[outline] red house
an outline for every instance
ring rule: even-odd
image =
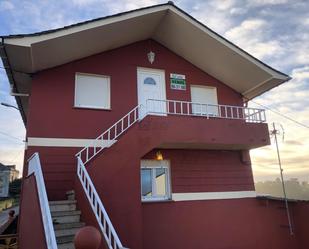
[[[303,222],[307,218],[308,206],[297,202],[290,204],[293,223],[294,235],[290,235],[285,209],[281,201],[256,198],[249,153],[250,149],[261,147],[270,143],[264,109],[247,108],[247,101],[289,80],[289,76],[274,69],[253,57],[169,2],[162,4],[92,20],[58,29],[24,35],[2,36],[1,57],[27,130],[24,172],[19,225],[19,241],[21,249],[38,248],[73,248],[72,240],[75,233],[81,226],[90,225],[97,227],[105,237],[101,248],[161,249],[174,248],[215,249],[267,248],[284,249],[309,249],[308,224]]]

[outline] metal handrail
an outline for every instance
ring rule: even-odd
[[[138,105],[129,112],[123,117],[115,123],[109,128],[95,139],[92,145],[89,145],[85,147],[74,156],[81,158],[81,159],[85,165],[88,162],[104,149],[104,148],[109,147],[114,143],[116,142],[116,139],[128,129],[139,120],[139,111],[142,105]],[[107,145],[106,143],[107,140]]]
[[[77,157],[78,163],[77,173],[88,200],[94,213],[100,228],[102,232],[107,243],[109,249],[125,249],[122,244],[117,234],[107,213],[101,200],[91,179],[86,169],[84,164],[80,158],[81,157]]]
[[[42,219],[45,235],[46,242],[47,246],[48,249],[58,249],[56,241],[55,233],[54,229],[48,200],[46,191],[45,184],[39,157],[39,155],[36,151],[28,160],[28,177],[29,175],[34,174],[36,181],[39,200],[42,217]]]
[[[148,99],[146,102],[147,114],[168,114],[172,115],[195,116],[200,116],[209,118],[214,117],[214,118],[233,119],[244,120],[247,122],[257,123],[261,123],[266,122],[265,110],[261,109],[253,108],[249,108],[240,106],[224,105],[206,104],[186,101],[174,100],[168,100]]]
[[[115,143],[117,138],[138,121],[140,117],[139,113],[142,106],[138,105],[129,112],[108,129],[96,138],[94,142],[93,146],[89,146],[85,147],[80,151],[76,154],[77,160],[77,174],[88,200],[96,218],[100,228],[107,243],[109,249],[125,249],[122,244],[118,236],[106,211],[102,202],[90,177],[84,165],[93,158],[105,148],[110,146]],[[104,144],[104,141],[107,141],[107,145]]]

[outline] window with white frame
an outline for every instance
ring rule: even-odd
[[[165,160],[141,160],[141,195],[142,201],[153,201],[166,200],[170,198],[170,182],[169,165],[169,161]]]
[[[218,106],[217,91],[216,87],[205,86],[199,85],[191,85],[191,93],[192,109],[192,113],[198,115],[203,115],[218,116]]]
[[[110,109],[110,77],[106,76],[96,75],[77,73],[75,79],[75,95],[74,106],[83,108],[106,109]]]

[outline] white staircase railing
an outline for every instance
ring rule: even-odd
[[[152,114],[168,114],[172,115],[195,116],[200,116],[208,118],[214,117],[215,118],[244,120],[251,123],[261,123],[266,122],[266,117],[265,110],[261,109],[253,108],[249,108],[240,106],[222,105],[218,105],[197,103],[185,101],[172,100],[168,100],[148,99],[146,105],[147,115]]]
[[[107,243],[109,249],[125,249],[122,244],[115,230],[99,196],[85,167],[81,159],[77,156],[78,164],[77,173],[86,195],[94,213],[97,221]]]
[[[92,145],[85,147],[75,155],[80,158],[85,165],[88,161],[89,161],[104,149],[104,148],[109,147],[114,143],[115,143],[117,138],[133,125],[139,120],[139,112],[142,107],[143,106],[139,105],[132,109],[132,110],[119,120],[103,133],[96,138]]]
[[[28,160],[28,176],[32,174],[34,174],[36,181],[39,200],[41,210],[43,226],[44,228],[45,236],[47,247],[49,249],[57,249],[57,245],[56,240],[53,224],[47,196],[44,179],[43,176],[40,162],[39,155],[38,153],[34,153]]]
[[[105,209],[101,200],[89,175],[84,165],[93,158],[105,148],[110,146],[115,143],[117,138],[133,125],[139,120],[139,116],[142,106],[138,105],[103,133],[96,138],[93,146],[90,145],[84,148],[76,154],[77,160],[77,174],[85,193],[96,218],[102,233],[107,243],[109,249],[125,249],[122,244],[117,234]]]

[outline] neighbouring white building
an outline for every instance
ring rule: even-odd
[[[19,175],[19,171],[17,170],[15,165],[5,165],[1,163],[0,164],[0,197],[8,197],[9,195],[9,185],[13,180],[17,179]]]

